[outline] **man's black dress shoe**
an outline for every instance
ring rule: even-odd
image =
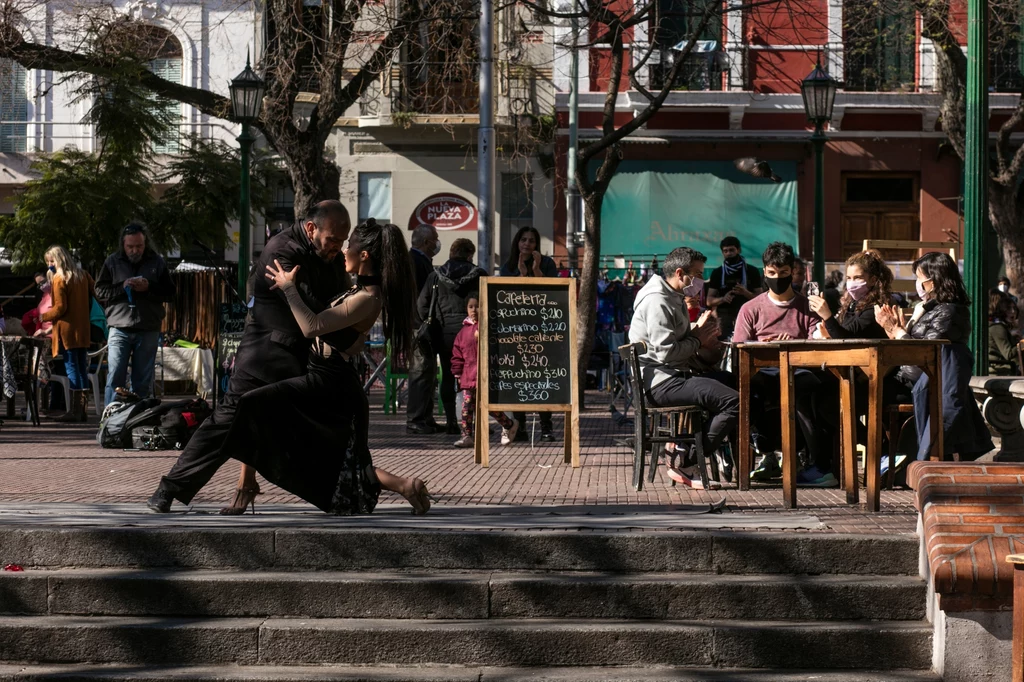
[[[406,430],[408,434],[424,435],[437,433],[437,427],[424,424],[407,424]]]
[[[147,502],[147,507],[152,511],[156,513],[169,513],[171,510],[171,506],[174,498],[171,494],[162,488],[158,488],[155,493],[151,496]]]
[[[551,431],[542,432],[540,439],[543,442],[554,442],[555,439]]]

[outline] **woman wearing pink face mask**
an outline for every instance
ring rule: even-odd
[[[820,296],[809,296],[809,303],[812,310],[823,319],[824,336],[835,339],[888,339],[886,331],[875,319],[875,306],[886,306],[891,302],[893,274],[879,254],[873,251],[865,251],[851,256],[846,263],[846,291],[841,300],[838,315],[833,315],[824,298]]]

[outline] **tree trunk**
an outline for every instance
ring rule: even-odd
[[[1018,201],[1018,191],[1016,186],[1010,187],[995,181],[990,177],[988,188],[989,215],[993,228],[997,235],[1002,253],[1007,276],[1010,280],[1015,291],[1024,293],[1024,229],[1022,229],[1022,215]],[[987,301],[974,303],[987,305]]]
[[[318,146],[311,142],[303,145],[297,144],[287,151],[279,150],[285,158],[292,182],[294,193],[294,209],[297,218],[305,215],[313,204],[326,199],[340,199],[340,171],[334,163],[324,157],[322,146]]]
[[[584,202],[584,214],[586,225],[584,240],[585,249],[577,303],[578,363],[580,400],[581,408],[585,403],[584,396],[587,372],[595,338],[597,311],[597,283],[601,250],[601,214],[604,196],[620,162],[618,150],[614,149],[606,155],[597,171],[595,178],[592,182],[586,170],[590,158],[585,154],[581,156],[581,162],[577,167],[577,184]]]
[[[581,194],[583,198],[586,229],[584,242],[585,246],[577,302],[577,357],[579,381],[579,399],[581,407],[585,404],[585,394],[586,380],[590,357],[594,344],[594,331],[596,327],[597,299],[597,277],[599,269],[601,214],[604,192],[588,192],[581,189]]]

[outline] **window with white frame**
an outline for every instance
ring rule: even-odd
[[[27,71],[18,63],[9,59],[0,59],[0,152],[13,153],[23,153],[27,151],[28,92]]]
[[[360,172],[358,176],[358,219],[360,223],[371,217],[382,223],[391,221],[391,172]]]
[[[172,83],[181,84],[183,80],[183,52],[181,44],[170,32],[158,27],[145,26],[146,35],[145,39],[150,58],[149,67],[154,74]],[[180,102],[154,95],[154,108],[161,112],[170,124],[170,128],[164,138],[154,142],[154,154],[175,154],[180,151],[181,129],[182,118],[181,111],[182,106]]]

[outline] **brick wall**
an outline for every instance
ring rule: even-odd
[[[1005,463],[914,462],[908,471],[908,483],[917,491],[916,505],[921,516],[924,544],[940,608],[945,611],[1007,610],[1012,606],[1013,566],[1005,561],[1008,555],[1024,553],[1024,463]]]

